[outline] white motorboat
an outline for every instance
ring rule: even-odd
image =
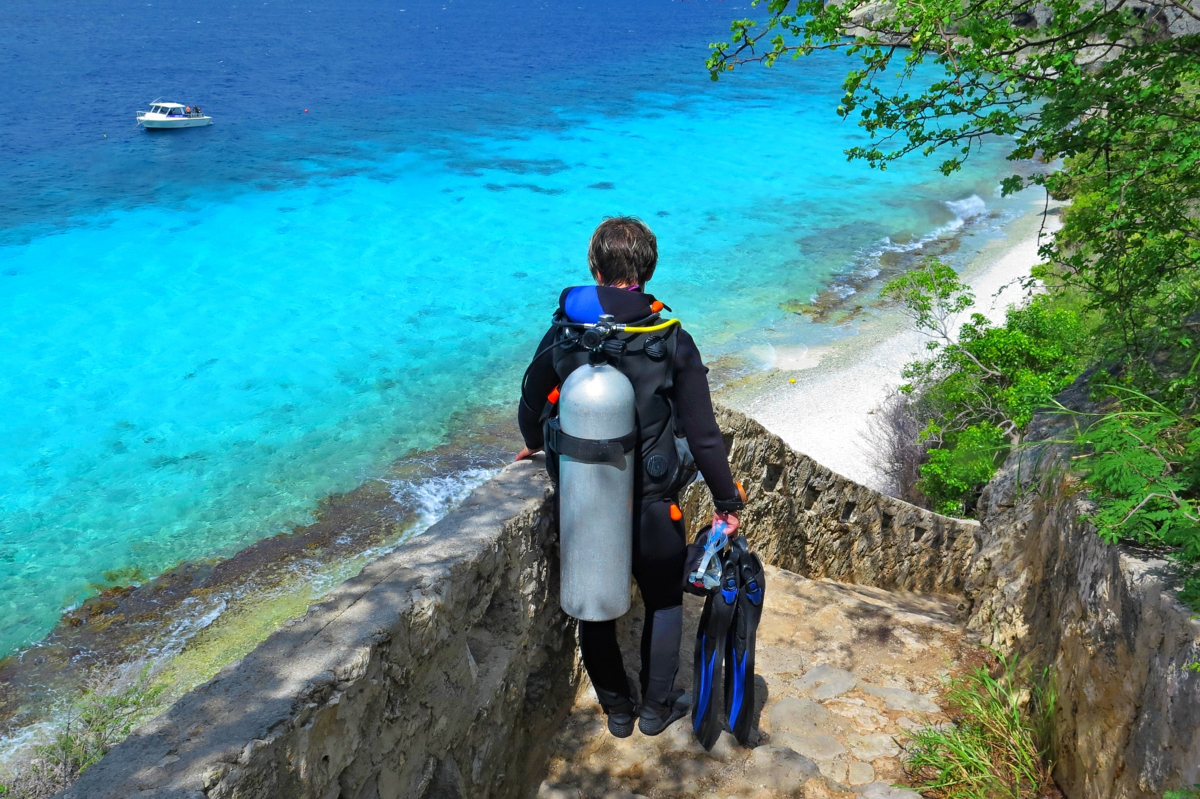
[[[186,106],[182,104],[160,102],[156,101],[150,104],[150,110],[138,112],[137,117],[137,123],[148,129],[162,129],[183,128],[204,126],[212,124],[212,118],[203,114],[198,106]]]

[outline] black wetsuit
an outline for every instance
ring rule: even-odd
[[[647,503],[635,496],[635,518],[633,528],[633,573],[645,605],[646,616],[641,643],[641,688],[643,700],[661,705],[667,704],[677,669],[682,627],[682,584],[687,541],[684,522],[671,520],[670,509],[677,496]],[[670,398],[675,409],[676,430],[684,435],[699,470],[719,505],[738,505],[738,493],[731,474],[722,436],[715,419],[707,378],[707,370],[691,336],[681,329],[677,334]],[[615,621],[582,622],[578,625],[583,662],[606,712],[626,712],[633,706],[616,634]],[[529,367],[518,413],[520,428],[527,448],[537,449],[543,446],[541,415],[550,393],[560,383],[549,348],[560,330],[552,327],[537,348],[540,354]],[[650,315],[653,296],[637,291],[598,286],[594,291],[601,312],[614,315],[616,322],[632,322]],[[564,307],[565,291],[559,309],[577,311]],[[595,321],[574,317],[572,321]]]

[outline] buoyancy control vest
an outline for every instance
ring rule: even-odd
[[[673,498],[697,476],[697,469],[685,438],[679,434],[672,394],[679,325],[671,324],[653,332],[614,332],[589,340],[585,326],[572,324],[560,309],[554,319],[558,332],[552,356],[553,368],[562,387],[570,373],[587,364],[609,363],[626,376],[634,388],[636,412],[634,472],[634,496],[640,499],[642,506],[667,498]],[[558,454],[554,444],[561,437],[557,421],[557,397],[551,395],[543,415],[548,470],[553,481],[558,479]],[[652,324],[658,320],[656,315],[640,324]]]

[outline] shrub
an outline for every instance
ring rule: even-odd
[[[1081,421],[1074,440],[1084,454],[1078,461],[1097,507],[1090,518],[1107,542],[1132,541],[1144,546],[1169,548],[1181,566],[1184,580],[1180,599],[1194,608],[1200,608],[1200,416],[1195,413],[1196,397],[1175,400],[1167,391],[1163,401],[1128,386],[1106,384],[1101,389],[1109,403],[1103,413],[1075,414]],[[1197,366],[1193,364],[1188,376],[1193,376]]]
[[[886,490],[894,496],[921,507],[927,507],[929,500],[918,488],[922,466],[927,458],[928,443],[920,440],[920,433],[929,420],[926,413],[913,394],[892,389],[871,416],[867,433],[868,451],[872,466],[887,482]]]
[[[957,515],[972,512],[979,489],[989,480],[1011,447],[1020,445],[1024,430],[1036,409],[1049,405],[1053,397],[1076,379],[1082,364],[1083,327],[1075,310],[1057,305],[1045,295],[1034,297],[1026,307],[1008,309],[1004,325],[998,326],[976,313],[955,333],[952,323],[972,306],[974,297],[952,269],[936,259],[928,259],[918,268],[889,282],[882,293],[899,302],[918,328],[929,334],[929,358],[906,365],[904,376],[912,382],[902,387],[925,422],[916,440],[928,448],[915,489],[939,512]]]
[[[1004,432],[996,426],[984,423],[971,426],[950,436],[941,447],[929,451],[927,462],[920,467],[921,478],[916,487],[929,499],[930,506],[938,512],[948,515],[962,515],[973,513],[976,499],[980,489],[991,478],[1007,452],[1007,438]]]

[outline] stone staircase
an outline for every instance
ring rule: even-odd
[[[621,741],[610,736],[590,686],[583,687],[567,721],[555,737],[545,780],[537,790],[538,799],[625,799],[638,796],[766,799],[770,797],[863,797],[867,799],[919,799],[916,793],[893,786],[906,783],[900,755],[910,729],[948,721],[938,698],[946,678],[981,661],[981,650],[953,619],[957,598],[886,590],[822,579],[814,580],[768,566],[768,591],[756,649],[758,735],[752,749],[742,747],[726,732],[711,752],[704,752],[692,734],[689,716],[655,739],[639,733]],[[621,626],[627,668],[636,676],[640,613],[634,612]],[[693,639],[685,633],[677,686],[690,691]],[[686,596],[685,631],[695,631],[702,603],[698,597]]]

